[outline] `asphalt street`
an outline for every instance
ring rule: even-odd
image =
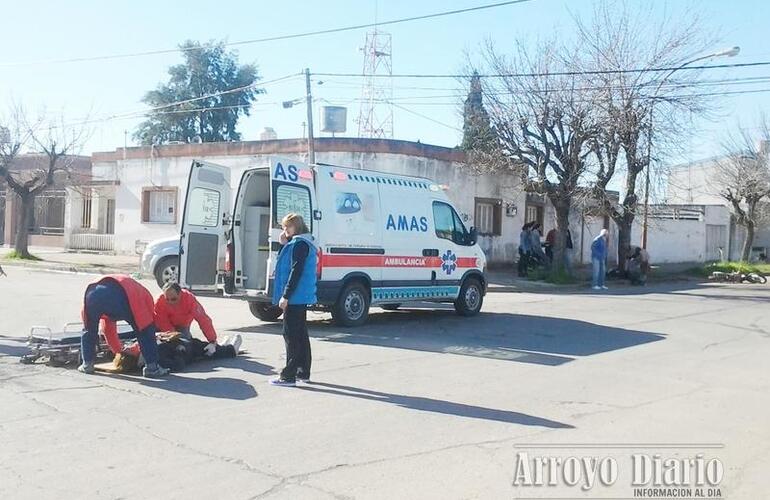
[[[22,365],[17,360],[26,350],[23,341],[32,325],[55,327],[79,319],[83,290],[93,276],[12,268],[0,282],[0,498],[103,499],[490,498],[589,498],[634,497],[623,471],[614,488],[514,487],[517,455],[524,449],[532,456],[585,454],[618,457],[623,468],[630,453],[643,447],[681,459],[700,452],[724,464],[724,477],[719,486],[723,499],[760,498],[768,491],[770,460],[770,377],[766,366],[770,348],[770,285],[706,285],[687,282],[640,288],[616,288],[603,293],[494,293],[487,296],[481,316],[461,318],[449,307],[418,306],[390,313],[374,308],[368,325],[356,329],[332,326],[328,313],[310,314],[314,384],[295,388],[271,387],[268,382],[282,366],[284,347],[279,324],[262,323],[251,316],[245,303],[221,299],[201,299],[222,336],[242,334],[244,355],[232,360],[198,364],[162,380],[112,375],[85,376],[72,369]],[[154,294],[159,291],[152,282],[145,283]]]

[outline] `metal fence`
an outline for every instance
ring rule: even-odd
[[[78,233],[71,233],[68,238],[66,245],[68,249],[77,250],[86,250],[110,252],[114,250],[114,235],[110,234]]]

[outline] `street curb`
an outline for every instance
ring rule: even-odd
[[[11,267],[62,272],[77,274],[97,274],[101,275],[114,274],[132,274],[132,272],[125,269],[96,266],[84,266],[61,263],[48,263],[44,261],[28,262],[22,262],[11,260],[0,260],[0,265],[7,267]]]

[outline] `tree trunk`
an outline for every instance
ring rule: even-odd
[[[552,268],[553,272],[561,272],[565,271],[565,256],[567,237],[567,231],[569,228],[569,222],[570,204],[568,203],[559,203],[554,206],[556,213],[556,237],[554,243],[554,247],[552,250],[553,257]]]
[[[617,250],[618,262],[618,269],[624,272],[626,271],[627,258],[630,253],[631,241],[631,236],[633,221],[633,217],[624,217],[619,220],[615,220],[618,231],[618,246]]]
[[[754,222],[747,222],[745,226],[746,230],[746,233],[743,245],[742,252],[741,261],[748,262],[750,258],[751,249],[753,245],[755,231]]]
[[[28,248],[29,232],[29,226],[31,221],[34,205],[34,196],[20,196],[21,208],[18,219],[18,223],[15,241],[15,251],[20,258],[27,259],[31,258]]]

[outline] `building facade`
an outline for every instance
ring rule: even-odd
[[[245,169],[267,164],[271,155],[301,160],[306,158],[306,141],[297,139],[172,145],[153,147],[138,147],[93,154],[93,180],[87,197],[73,192],[67,222],[73,233],[80,233],[87,225],[93,238],[110,239],[113,251],[123,254],[139,253],[149,241],[179,234],[190,166],[194,158],[231,167],[231,184],[236,187]],[[459,150],[399,140],[344,138],[321,138],[315,140],[316,162],[427,178],[447,187],[449,195],[467,226],[475,226],[480,234],[479,241],[491,265],[511,265],[517,257],[519,231],[524,222],[528,207],[519,176],[512,173],[480,174],[467,165],[465,154]]]
[[[667,188],[667,202],[674,206],[683,206],[698,205],[709,207],[709,214],[722,213],[715,219],[708,217],[707,225],[711,227],[701,229],[710,232],[709,242],[724,239],[722,254],[725,260],[740,260],[745,236],[745,229],[741,226],[736,224],[728,202],[719,195],[720,187],[713,181],[720,158],[710,158],[673,167],[669,176]],[[756,228],[754,241],[751,252],[751,260],[757,259],[760,254],[768,255],[770,248],[770,228],[765,225]],[[711,250],[705,260],[719,260]]]

